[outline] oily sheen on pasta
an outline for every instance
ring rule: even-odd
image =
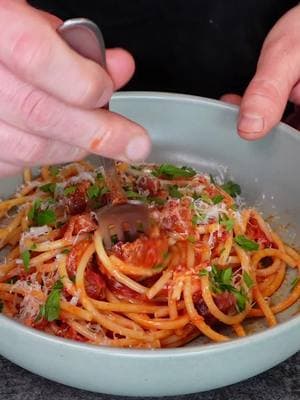
[[[116,200],[108,188],[103,171],[85,162],[79,162],[60,167],[42,167],[39,177],[32,177],[30,169],[24,172],[24,183],[14,196],[0,203],[0,242],[5,255],[0,266],[0,312],[30,327],[58,336],[104,346],[147,348],[165,348],[182,346],[202,334],[214,342],[228,341],[231,337],[246,336],[245,319],[257,317],[265,318],[270,327],[277,324],[276,315],[290,307],[300,299],[300,256],[295,250],[285,244],[255,209],[242,207],[240,200],[241,187],[233,181],[221,182],[206,174],[198,173],[191,168],[164,164],[131,165],[120,163],[116,166],[129,202],[144,202],[150,210],[150,232],[144,233],[142,223],[139,227],[139,237],[133,241],[120,242],[112,229],[111,237],[114,244],[110,250],[104,247],[95,210]],[[271,299],[287,278],[287,269],[293,269],[295,278],[290,282],[290,293],[281,301]],[[224,335],[224,326],[230,327],[231,334]]]

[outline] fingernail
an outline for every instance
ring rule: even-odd
[[[239,118],[238,125],[238,129],[243,132],[248,133],[258,133],[262,131],[264,127],[264,118],[257,114],[245,113],[243,113]]]
[[[132,138],[128,144],[126,148],[126,155],[129,160],[136,161],[144,160],[149,154],[151,146],[149,138],[145,135],[146,136],[137,136]]]

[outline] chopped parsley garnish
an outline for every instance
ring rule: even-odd
[[[194,244],[196,242],[196,238],[193,236],[188,236],[187,239],[190,243]]]
[[[157,205],[161,206],[165,204],[166,203],[166,199],[160,198],[162,197],[154,196],[149,196],[147,197],[147,201],[148,203],[152,203],[152,202],[156,204]]]
[[[234,220],[228,217],[224,214],[219,220],[220,224],[224,226],[226,230],[227,231],[229,232],[233,230],[234,224]]]
[[[230,196],[235,197],[241,194],[241,186],[236,183],[230,180],[221,186],[223,190],[229,194]]]
[[[216,204],[214,205],[221,203],[223,200],[224,198],[225,197],[219,194],[217,195],[213,197],[212,197],[211,201],[212,199],[213,204]]]
[[[203,276],[208,276],[209,275],[209,271],[206,269],[201,269],[198,273],[198,274],[200,277]]]
[[[248,273],[247,271],[244,271],[243,275],[243,279],[247,287],[249,288],[253,287],[254,283],[253,279],[251,277]]]
[[[28,250],[26,250],[22,252],[21,256],[23,263],[25,271],[27,272],[29,271],[30,257],[30,251]]]
[[[113,245],[117,244],[119,240],[117,234],[115,234],[111,236],[111,242]]]
[[[35,243],[34,242],[30,248],[30,250],[35,250],[37,248],[37,244]]]
[[[205,217],[204,215],[193,215],[192,220],[191,220],[193,225],[197,225],[204,221]]]
[[[63,285],[62,283],[59,279],[54,285],[44,305],[40,307],[40,312],[37,318],[37,322],[42,317],[51,322],[59,318],[60,310],[60,296]]]
[[[250,251],[254,251],[259,249],[259,244],[254,241],[250,239],[243,235],[239,235],[235,237],[235,242],[241,247],[245,250]]]
[[[174,165],[170,164],[163,164],[158,167],[156,167],[152,170],[152,174],[157,177],[166,177],[167,179],[182,178],[190,178],[196,175],[196,171],[193,169],[189,167],[184,166],[182,167],[178,167]]]
[[[2,312],[4,307],[4,302],[3,304],[2,300],[0,300],[0,314]]]
[[[233,205],[230,207],[233,211],[237,211],[238,209],[238,208],[237,204],[233,203],[235,204],[231,204]]]
[[[76,192],[77,188],[76,186],[70,186],[66,188],[65,188],[63,193],[66,197],[67,196],[74,194]]]
[[[156,265],[152,268],[155,270],[159,271],[159,272],[163,270],[167,267],[167,265],[162,263],[160,263]]]
[[[110,190],[106,187],[105,186],[101,188],[100,187],[96,185],[91,185],[87,190],[87,194],[89,199],[96,199],[99,197],[100,197],[109,191]]]
[[[40,186],[40,190],[46,193],[48,193],[53,194],[55,191],[56,187],[56,183],[47,183],[47,184]]]
[[[97,181],[98,180],[102,180],[100,181],[104,180],[104,177],[102,173],[100,172],[98,172],[96,176]]]
[[[46,209],[46,210],[39,211],[36,216],[36,221],[38,226],[49,225],[54,224],[56,221],[56,215],[54,211],[50,209]]]
[[[244,291],[242,287],[239,292],[237,289],[232,290],[232,292],[236,299],[237,305],[238,310],[241,312],[245,310],[247,301],[247,297],[245,292]]]
[[[212,202],[212,200],[207,193],[202,193],[199,197],[202,201],[208,204],[211,204]]]
[[[97,198],[99,196],[100,192],[100,188],[96,185],[94,185],[90,186],[87,190],[87,192],[88,198],[93,199]]]
[[[56,215],[54,211],[48,207],[51,203],[47,202],[42,204],[45,205],[46,203],[46,209],[41,210],[42,203],[40,199],[36,199],[38,200],[35,200],[32,207],[28,213],[28,216],[30,220],[32,220],[35,225],[39,226],[55,224],[56,220]]]
[[[51,175],[54,177],[58,175],[59,171],[59,168],[56,166],[50,166],[49,170]]]
[[[235,297],[236,301],[236,305],[239,312],[241,312],[245,309],[247,301],[247,295],[243,288],[237,289],[232,283],[233,273],[232,268],[221,269],[219,270],[216,265],[213,265],[210,273],[206,270],[199,270],[199,276],[209,276],[210,278],[212,290],[216,293],[220,293],[227,292],[232,293]]]
[[[34,218],[37,212],[41,205],[41,201],[40,199],[36,199],[33,203],[32,207],[31,208],[28,213],[28,218],[32,220],[34,220]]]
[[[67,248],[66,248],[64,249],[63,249],[61,253],[64,254],[69,254],[71,250]]]
[[[169,185],[168,188],[169,195],[174,198],[180,198],[184,195],[179,191],[178,186],[179,185]]]
[[[145,197],[141,195],[137,192],[132,190],[126,190],[125,193],[127,197],[127,198],[132,199],[146,200],[145,199]]]
[[[300,277],[297,277],[293,279],[291,283],[291,290],[294,290],[296,286],[297,286],[300,281]]]

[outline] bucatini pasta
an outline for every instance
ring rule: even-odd
[[[106,250],[98,227],[101,223],[94,211],[113,200],[113,193],[109,192],[103,171],[84,162],[79,162],[60,167],[43,167],[40,176],[34,178],[29,170],[25,172],[24,183],[13,197],[0,203],[0,244],[5,253],[0,269],[0,312],[26,325],[58,336],[99,345],[124,347],[157,348],[182,346],[200,335],[204,335],[212,341],[221,342],[236,336],[244,336],[248,334],[244,323],[247,318],[264,317],[270,327],[277,324],[276,314],[294,305],[300,299],[300,255],[280,239],[256,210],[237,205],[241,189],[235,182],[217,183],[209,175],[197,173],[192,168],[175,166],[170,164],[133,165],[118,162],[117,166],[128,201],[139,201],[148,205],[151,218],[150,232],[146,236],[141,225],[139,237],[132,242],[120,242],[112,231],[113,248]],[[286,279],[288,269],[294,269],[294,277],[290,285],[290,295],[278,302],[271,300]],[[232,334],[224,334],[223,326],[229,326]]]

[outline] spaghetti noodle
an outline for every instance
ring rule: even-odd
[[[209,175],[197,173],[192,168],[175,166],[170,164],[133,166],[123,163],[117,165],[121,181],[129,201],[144,202],[149,208],[151,219],[150,233],[143,234],[143,226],[139,227],[139,237],[132,242],[122,242],[112,233],[113,247],[109,250],[104,247],[95,210],[112,201],[114,194],[108,190],[103,172],[82,161],[61,167],[43,167],[40,176],[32,177],[31,171],[26,170],[23,185],[13,197],[0,203],[0,244],[6,255],[0,267],[0,312],[26,325],[54,335],[99,345],[123,347],[157,348],[182,346],[201,334],[218,343],[232,337],[224,334],[223,326],[231,327],[232,336],[247,336],[246,318],[264,317],[270,327],[277,324],[276,314],[298,302],[300,297],[300,254],[283,243],[255,209],[244,208],[238,205],[240,186],[233,182],[217,183]],[[289,295],[281,301],[272,299],[287,278],[288,269],[295,271]]]

